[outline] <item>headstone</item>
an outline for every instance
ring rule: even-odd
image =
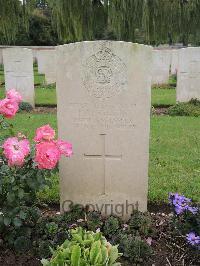
[[[38,73],[40,74],[44,74],[45,72],[45,56],[43,55],[43,51],[45,50],[37,50],[36,55],[38,67]]]
[[[179,50],[179,63],[177,79],[177,91],[176,98],[177,102],[187,102],[193,98],[195,98],[200,100],[200,48],[198,47],[191,47],[187,48],[184,48]]]
[[[44,50],[38,51],[38,72],[44,74],[45,74],[45,80],[47,84],[51,84],[56,82],[56,54],[55,50],[51,49],[52,50]]]
[[[171,51],[171,74],[177,74],[178,68],[178,54],[179,50],[176,49],[175,51],[175,49]]]
[[[153,60],[152,69],[153,67],[152,76],[152,84],[161,84],[168,83],[169,79],[170,70],[171,58],[171,50],[153,50]]]
[[[3,63],[3,50],[4,49],[0,48],[0,65],[4,64]]]
[[[68,203],[72,202],[87,205],[93,210],[101,211],[105,215],[114,214],[128,218],[135,207],[144,212],[147,208],[148,172],[150,111],[151,103],[150,99],[151,91],[151,72],[152,48],[148,46],[124,42],[104,41],[95,41],[70,44],[57,47],[57,74],[58,118],[59,138],[68,139],[73,145],[74,155],[69,159],[64,158],[60,164],[61,210],[65,212]]]
[[[24,102],[27,102],[34,106],[34,86],[33,65],[33,61],[32,52],[30,49],[22,48],[9,48],[3,50],[4,71],[5,79],[5,84],[6,90],[12,89],[13,88],[20,92],[21,95]]]
[[[32,49],[33,61],[35,63],[37,63],[37,49],[35,48],[30,48]]]

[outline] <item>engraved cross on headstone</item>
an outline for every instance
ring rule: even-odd
[[[108,195],[110,191],[111,181],[111,180],[106,174],[106,160],[120,160],[122,159],[122,155],[118,155],[106,154],[106,134],[100,134],[102,141],[102,154],[84,154],[84,157],[87,159],[102,159],[103,163],[103,178],[104,186],[102,195]]]

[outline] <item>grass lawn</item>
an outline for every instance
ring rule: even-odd
[[[55,86],[50,86],[46,87],[36,87],[35,90],[35,101],[36,105],[56,105],[57,100],[56,97],[56,91]],[[0,87],[0,99],[1,99],[6,96],[5,95],[4,87]]]
[[[167,196],[168,192],[178,192],[183,193],[187,196],[192,198],[197,201],[200,201],[200,183],[199,179],[200,173],[200,119],[193,117],[180,117],[156,116],[151,118],[150,158],[149,173],[149,201],[160,201],[167,200]],[[40,126],[48,123],[56,128],[56,115],[40,114],[18,114],[13,121],[16,132],[20,131],[26,134],[31,138],[33,138],[35,129]],[[53,188],[39,194],[39,199],[47,203],[59,203],[58,180],[58,175],[56,174],[52,176],[53,182]]]
[[[156,107],[159,106],[166,106],[175,105],[176,103],[176,89],[164,89],[158,88],[160,89],[154,89],[154,88],[150,91],[152,91],[152,106]]]
[[[53,86],[51,87],[37,87],[35,90],[35,99],[36,105],[56,105],[57,103],[56,95],[56,91],[55,86],[53,88]]]

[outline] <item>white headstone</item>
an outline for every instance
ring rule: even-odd
[[[170,70],[171,58],[171,50],[153,50],[153,60],[152,69],[153,67],[152,76],[152,84],[161,84],[168,83],[169,79]]]
[[[27,102],[34,106],[34,87],[33,64],[33,59],[32,52],[30,49],[22,48],[9,48],[3,50],[4,71],[5,79],[5,84],[6,90],[8,90],[13,88],[20,92],[21,95],[24,102]]]
[[[45,79],[47,84],[55,83],[56,81],[56,54],[55,50],[51,49],[52,50],[42,50],[37,52],[38,70],[39,73],[45,74]]]
[[[91,209],[99,210],[106,215],[113,213],[125,218],[129,217],[134,207],[143,211],[147,210],[148,170],[149,144],[149,137],[151,81],[152,48],[148,46],[124,42],[104,41],[95,41],[70,44],[57,47],[57,68],[58,119],[59,137],[70,141],[73,145],[74,155],[69,159],[64,158],[60,164],[61,209],[65,210],[69,201],[85,205],[89,205]]]
[[[177,79],[177,91],[176,98],[177,102],[186,102],[192,99],[193,98],[199,99],[200,101],[200,48],[198,47],[190,47],[188,48],[184,48],[179,50],[179,63]]]
[[[3,63],[3,50],[4,49],[0,48],[0,65],[4,64]]]
[[[172,55],[171,60],[171,74],[177,74],[178,68],[178,54],[179,50],[172,50],[171,53],[172,51],[171,57]]]
[[[36,49],[32,48],[31,47],[32,50],[33,60],[35,64],[37,61],[37,49],[35,48]]]
[[[45,50],[37,50],[36,55],[38,67],[38,73],[43,74],[45,73],[45,58],[43,54],[43,51]]]

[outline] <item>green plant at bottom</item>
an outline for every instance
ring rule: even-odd
[[[117,262],[118,258],[122,255],[118,251],[118,246],[112,246],[100,232],[95,233],[91,231],[87,231],[80,227],[75,229],[70,230],[71,240],[67,240],[60,246],[56,250],[52,250],[53,255],[51,259],[49,260],[44,259],[41,261],[44,266],[86,266],[90,265],[97,266],[120,266],[121,264]]]
[[[196,99],[192,99],[188,102],[180,102],[173,106],[171,106],[168,110],[168,114],[171,116],[193,116],[197,117],[200,116],[200,101]]]

